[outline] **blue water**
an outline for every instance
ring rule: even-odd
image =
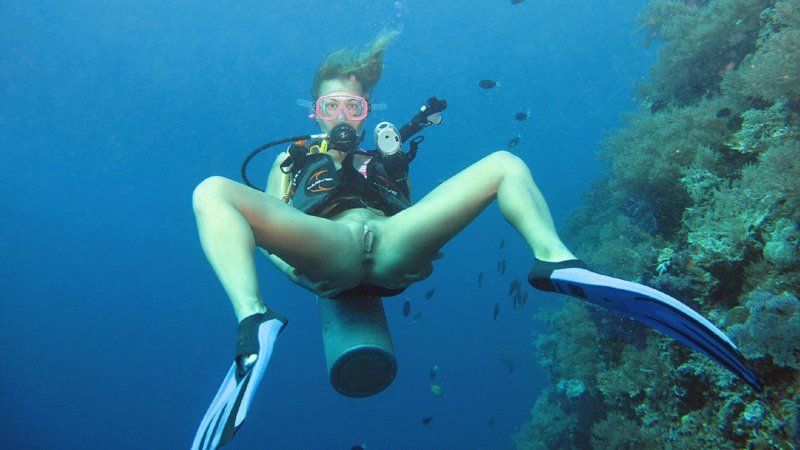
[[[308,97],[314,69],[322,56],[347,44],[367,44],[384,25],[404,31],[386,53],[384,76],[373,96],[390,108],[369,118],[368,129],[382,119],[403,124],[429,96],[437,95],[450,103],[441,127],[430,129],[411,170],[417,198],[439,182],[520,134],[522,142],[512,150],[529,164],[559,223],[580,203],[580,193],[603,173],[595,155],[602,135],[620,125],[619,112],[633,109],[632,86],[646,74],[653,52],[641,47],[635,17],[644,1],[529,0],[517,6],[501,0],[487,2],[371,1],[209,2],[135,0],[131,1],[7,1],[0,3],[0,346],[1,447],[27,449],[186,449],[233,356],[236,323],[232,311],[199,246],[190,201],[193,187],[210,174],[237,178],[241,160],[251,149],[267,141],[316,130],[295,100]],[[348,399],[335,393],[328,382],[314,297],[282,279],[265,260],[260,262],[261,289],[269,305],[290,318],[245,425],[228,448],[345,449],[364,443],[371,449],[513,449],[510,435],[524,421],[545,381],[530,344],[542,328],[531,318],[537,307],[558,299],[531,291],[526,309],[513,311],[507,293],[510,281],[526,275],[532,255],[493,206],[447,246],[433,276],[385,303],[400,368],[395,382],[385,391],[368,399]],[[443,396],[435,396],[428,387],[428,370],[437,363]],[[424,315],[416,325],[400,313],[405,297]],[[261,180],[273,156],[254,161],[250,177]],[[500,81],[500,87],[484,91],[476,85],[483,77]],[[514,121],[514,113],[531,109],[528,121]],[[509,265],[505,275],[498,274],[497,262],[504,257]],[[502,304],[498,321],[491,320],[495,302]],[[503,359],[514,358],[516,370],[510,374]],[[475,280],[482,270],[486,274],[481,290]],[[435,288],[434,298],[425,301],[424,292]]]

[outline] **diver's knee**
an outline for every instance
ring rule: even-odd
[[[223,199],[230,188],[232,181],[224,177],[218,176],[211,176],[204,180],[195,187],[192,197],[192,202],[195,213],[201,212],[205,208]]]
[[[509,151],[503,150],[498,150],[489,155],[487,158],[490,162],[490,166],[500,171],[501,173],[506,174],[513,173],[519,171],[529,172],[529,168],[523,160]]]

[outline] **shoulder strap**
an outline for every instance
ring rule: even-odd
[[[293,174],[308,164],[307,156],[318,153],[327,153],[328,144],[327,140],[314,139],[310,140],[297,141],[286,148],[287,158],[281,163],[280,168],[284,175],[283,175],[281,184],[282,188],[282,201],[288,203],[293,195],[292,189],[292,185]]]

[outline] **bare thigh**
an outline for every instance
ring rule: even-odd
[[[499,184],[505,171],[528,170],[516,157],[506,152],[496,152],[478,161],[441,184],[411,207],[387,219],[382,225],[381,235],[382,239],[375,256],[376,260],[373,277],[391,279],[406,274],[411,274],[427,270],[440,249],[484,210],[496,197]]]
[[[218,196],[225,202],[229,202],[247,221],[252,229],[256,245],[276,255],[313,280],[335,280],[346,285],[356,285],[364,276],[363,265],[362,230],[360,225],[346,222],[338,222],[323,218],[308,215],[272,196],[226,179],[217,177],[215,181]]]

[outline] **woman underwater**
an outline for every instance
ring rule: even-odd
[[[281,272],[294,282],[324,298],[365,292],[388,297],[429,276],[440,249],[496,199],[502,215],[528,243],[536,262],[528,280],[536,288],[576,296],[637,319],[701,351],[759,389],[761,385],[730,340],[703,317],[675,299],[647,287],[593,273],[560,240],[547,205],[524,161],[506,151],[498,151],[486,156],[444,182],[412,205],[407,180],[408,164],[402,151],[393,155],[353,151],[361,137],[369,110],[371,94],[381,75],[383,52],[398,33],[385,31],[360,55],[344,49],[325,56],[317,70],[312,87],[315,120],[329,139],[292,147],[275,158],[264,192],[222,177],[210,177],[199,184],[193,193],[193,203],[202,249],[230,299],[239,324],[237,350],[233,365],[198,429],[193,448],[214,448],[229,441],[240,426],[268,362],[275,340],[287,321],[264,304],[258,285],[254,252],[258,246]],[[344,132],[341,145],[333,137]]]

